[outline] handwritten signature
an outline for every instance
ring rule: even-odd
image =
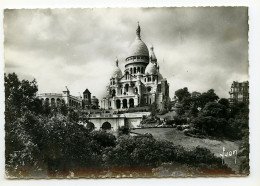
[[[223,151],[222,154],[219,155],[222,157],[222,163],[223,165],[225,161],[224,160],[225,158],[234,156],[235,158],[235,163],[236,165],[237,155],[237,150],[230,151],[226,151],[225,147],[223,147]]]

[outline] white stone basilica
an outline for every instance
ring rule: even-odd
[[[115,68],[110,79],[110,82],[107,88],[106,96],[102,99],[101,104],[101,108],[106,109],[119,109],[117,110],[127,109],[133,107],[140,107],[147,106],[155,102],[161,110],[164,106],[164,101],[169,101],[169,85],[166,80],[161,74],[159,70],[159,65],[157,59],[155,55],[153,45],[150,49],[150,54],[145,43],[141,40],[141,36],[140,34],[141,30],[139,24],[136,31],[136,37],[129,50],[129,54],[124,61],[126,62],[125,67],[124,74],[118,66],[118,59],[116,59]]]

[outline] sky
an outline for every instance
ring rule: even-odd
[[[96,9],[30,9],[4,10],[4,49],[5,73],[17,73],[20,79],[36,79],[40,93],[60,93],[68,87],[72,95],[79,96],[87,87],[92,94],[101,99],[104,95],[115,64],[116,56],[119,60],[119,66],[123,72],[129,48],[134,40],[138,20],[141,27],[141,37],[149,49],[152,44],[160,66],[160,72],[170,85],[170,97],[174,97],[174,91],[187,86],[190,92],[195,91],[204,92],[213,88],[219,97],[229,98],[230,85],[234,81],[245,81],[249,79],[248,70],[248,9],[243,7],[227,8],[223,7],[206,8],[118,8]]]

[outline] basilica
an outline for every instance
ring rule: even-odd
[[[136,33],[136,37],[129,49],[129,53],[125,60],[125,70],[122,72],[118,65],[119,62],[117,58],[115,62],[115,67],[113,71],[110,79],[109,84],[106,88],[106,93],[105,97],[101,101],[101,109],[115,109],[122,110],[134,107],[144,107],[156,103],[159,109],[163,109],[165,101],[169,101],[169,85],[166,79],[161,75],[158,61],[154,52],[154,47],[152,46],[149,51],[145,43],[141,39],[141,29],[138,23]]]

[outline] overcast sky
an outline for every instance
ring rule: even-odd
[[[20,78],[32,80],[34,78],[38,81],[39,93],[49,92],[60,93],[67,85],[73,95],[77,96],[88,88],[92,94],[101,99],[105,93],[105,89],[115,65],[115,58],[118,57],[121,70],[123,70],[129,47],[135,38],[135,33],[138,21],[140,22],[142,39],[149,48],[153,44],[162,75],[167,78],[170,85],[170,97],[174,97],[174,92],[180,88],[187,87],[191,91],[198,91],[203,92],[213,88],[220,97],[227,97],[232,81],[243,81],[248,80],[248,21],[247,8],[179,8],[111,9],[60,9],[8,10],[4,11],[5,63],[5,73],[16,72]]]

